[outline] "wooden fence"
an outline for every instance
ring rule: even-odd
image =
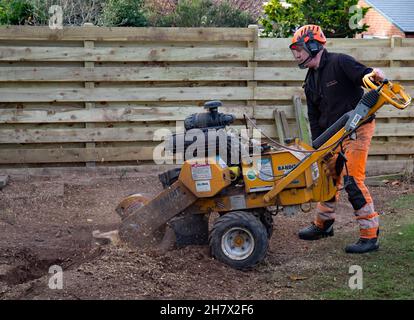
[[[289,39],[263,39],[258,37],[257,27],[241,29],[214,28],[208,29],[190,28],[103,28],[89,26],[51,30],[46,27],[0,27],[0,168],[48,166],[63,166],[148,164],[152,162],[152,150],[160,141],[153,141],[153,133],[160,128],[174,129],[190,114],[202,111],[203,101],[217,99],[224,101],[222,112],[232,112],[237,118],[236,126],[242,126],[243,113],[255,118],[258,125],[269,135],[277,137],[273,110],[285,110],[289,125],[295,126],[295,115],[292,98],[296,94],[303,96],[302,82],[306,72],[296,67],[288,47]],[[401,81],[414,96],[414,39],[328,39],[328,50],[347,53],[368,65],[381,67],[390,79]],[[384,172],[400,171],[412,167],[414,151],[414,108],[401,111],[387,107],[379,112],[375,137],[370,152],[370,168],[383,168]]]

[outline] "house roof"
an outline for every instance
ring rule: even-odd
[[[393,1],[385,0],[365,0],[366,3],[371,6],[377,11],[394,24],[404,32],[414,32],[414,0],[391,0]]]

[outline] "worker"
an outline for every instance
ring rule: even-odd
[[[312,140],[314,140],[343,115],[356,107],[364,92],[361,86],[363,76],[373,71],[375,72],[374,81],[383,81],[385,76],[382,70],[367,67],[348,55],[328,52],[326,48],[326,38],[321,28],[316,25],[305,25],[298,29],[294,34],[290,48],[299,67],[308,70],[303,86],[307,101]],[[373,115],[371,118],[343,141],[342,146],[337,148],[328,162],[329,174],[334,177],[338,190],[342,187],[346,190],[360,229],[360,238],[356,243],[346,246],[345,251],[349,253],[365,253],[379,249],[378,237],[379,233],[379,217],[374,207],[373,200],[364,182],[368,151],[375,128],[375,120]],[[299,231],[299,238],[305,240],[316,240],[334,235],[335,210],[339,195],[339,191],[334,198],[328,201],[318,203],[316,217],[310,226]]]

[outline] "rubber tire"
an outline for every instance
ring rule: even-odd
[[[216,220],[213,226],[209,236],[210,251],[212,256],[223,263],[228,265],[233,268],[241,270],[252,268],[265,258],[269,244],[266,228],[261,221],[250,212],[240,211],[235,211],[223,215]],[[222,250],[221,246],[222,238],[228,230],[235,227],[245,228],[250,231],[255,241],[255,246],[251,254],[246,258],[242,260],[234,260],[227,256]]]

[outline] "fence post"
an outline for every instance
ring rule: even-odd
[[[394,48],[403,46],[402,45],[402,37],[398,36],[393,36],[392,35],[390,44],[391,46],[391,50]],[[401,61],[395,61],[391,60],[390,63],[390,67],[401,67]],[[398,143],[398,139],[395,137],[387,137],[387,140],[390,144],[394,143]],[[398,122],[396,118],[388,118],[387,121],[389,123],[397,124]],[[394,155],[387,155],[386,158],[388,160],[396,160],[398,156]]]
[[[95,45],[94,41],[86,40],[82,42],[84,42],[84,48],[87,49],[92,49],[96,46]],[[88,69],[92,69],[95,67],[95,63],[90,61],[85,61],[84,63],[84,67]],[[86,89],[91,89],[95,88],[95,84],[94,82],[86,81],[84,85]],[[87,109],[91,109],[95,108],[95,102],[86,102],[85,104],[85,108]],[[96,143],[94,142],[89,142],[85,143],[85,148],[94,148],[96,147]],[[92,162],[86,162],[86,167],[93,167],[97,166],[95,161],[90,161]],[[90,123],[85,123],[85,128],[95,128],[94,124]],[[84,22],[83,27],[92,27],[95,26],[91,23],[85,23]]]
[[[254,34],[252,41],[248,41],[248,48],[251,48],[253,52],[253,59],[248,61],[246,66],[252,70],[253,77],[254,78],[249,81],[247,81],[247,88],[251,88],[252,96],[252,100],[248,100],[246,103],[247,106],[252,108],[252,114],[253,116],[251,121],[256,122],[255,116],[256,102],[256,93],[257,81],[255,80],[255,76],[257,65],[255,58],[256,51],[258,47],[259,30],[258,25],[249,25],[248,28],[253,30],[253,36]],[[253,128],[250,128],[249,132],[249,136],[253,136]]]

